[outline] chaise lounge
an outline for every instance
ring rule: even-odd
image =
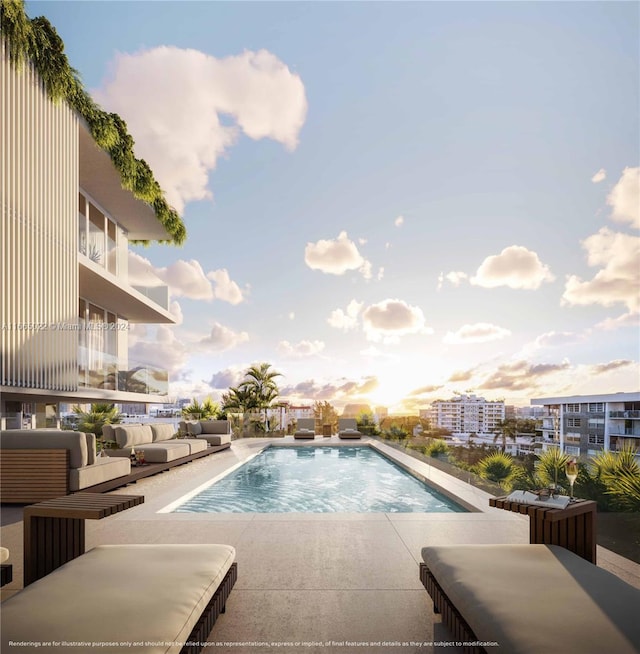
[[[26,654],[43,651],[58,652],[104,651],[114,654],[135,651],[151,654],[193,654],[202,650],[218,615],[224,612],[227,599],[237,577],[234,548],[228,545],[197,544],[175,545],[144,544],[140,545],[107,545],[96,547],[28,586],[2,603],[2,626],[0,652],[20,651]],[[22,643],[14,648],[10,643]]]
[[[339,432],[338,434],[340,439],[359,439],[362,437],[362,433],[357,430],[357,422],[355,418],[341,418],[338,422],[338,426]]]
[[[297,428],[294,434],[294,439],[314,439],[316,435],[315,430],[315,419],[311,418],[302,418],[298,420]]]
[[[0,431],[0,502],[5,503],[32,503],[65,495],[126,477],[131,473],[130,461],[126,459],[113,459],[97,456],[95,435],[56,429],[35,429],[19,430]]]
[[[640,642],[640,621],[637,616],[640,605],[640,591],[603,569],[560,546],[532,544],[528,545],[465,545],[425,547],[421,550],[424,563],[420,564],[420,578],[433,600],[435,613],[440,613],[453,638],[462,642],[464,654],[479,654],[496,649],[513,654],[563,654],[569,652],[584,654],[601,654],[606,651],[621,654],[638,654]]]

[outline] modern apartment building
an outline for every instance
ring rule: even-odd
[[[420,412],[420,416],[429,420],[432,426],[450,430],[454,436],[467,436],[471,434],[477,434],[478,436],[495,434],[497,425],[501,421],[505,419],[506,413],[504,401],[488,401],[484,398],[473,395],[460,395],[448,400],[438,400],[432,403],[429,409]]]
[[[619,451],[625,443],[640,449],[640,391],[599,395],[538,398],[530,400],[531,404],[544,407],[541,427],[543,448],[558,447],[568,454],[585,457],[594,456],[603,450]]]
[[[0,38],[0,124],[2,220],[0,226],[0,412],[5,427],[21,427],[23,414],[34,414],[33,427],[53,426],[57,420],[59,403],[120,402],[162,402],[168,386],[167,372],[128,358],[128,329],[134,323],[172,323],[166,286],[144,288],[128,283],[128,243],[132,240],[173,240],[150,205],[136,198],[132,192],[123,188],[121,176],[108,153],[97,146],[85,121],[64,99],[53,103],[39,74],[28,60],[19,66],[9,58],[9,46]]]

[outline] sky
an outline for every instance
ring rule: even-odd
[[[184,246],[131,246],[129,272],[132,284],[159,279],[169,287],[174,326],[134,325],[130,332],[130,357],[170,369],[170,398],[220,396],[255,362],[269,362],[279,373],[280,397],[297,405],[329,400],[337,409],[355,401],[412,414],[434,401],[465,392],[525,407],[535,397],[636,391],[639,387],[640,235],[640,5],[634,2],[46,2],[26,2],[28,16],[46,15],[65,42],[67,56],[100,106],[123,116],[135,141],[135,154],[149,162],[170,203],[181,213],[189,235]]]

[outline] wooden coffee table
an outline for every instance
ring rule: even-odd
[[[144,502],[144,496],[90,493],[78,493],[44,501],[24,508],[24,586],[40,579],[65,563],[85,553],[85,519],[99,520],[140,504]]]
[[[578,499],[567,505],[566,509],[551,508],[518,502],[511,502],[505,497],[498,497],[489,499],[490,506],[530,516],[530,543],[559,545],[577,554],[591,563],[596,564],[596,525],[597,505],[594,501]]]

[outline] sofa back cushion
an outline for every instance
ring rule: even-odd
[[[115,434],[115,439],[119,448],[129,448],[144,444],[149,444],[153,442],[153,434],[149,425],[133,425],[117,425],[114,430]]]
[[[110,424],[104,424],[102,427],[102,436],[104,440],[108,440],[115,441],[115,430],[114,425]]]
[[[91,433],[85,433],[86,440],[87,446],[87,465],[93,465],[96,461],[96,438],[95,434]]]
[[[300,418],[297,422],[297,426],[298,430],[315,430],[315,418]]]
[[[51,429],[27,429],[25,430],[3,430],[0,434],[0,449],[67,449],[70,453],[70,467],[75,469],[88,465],[88,452],[86,435],[81,432]]]
[[[229,421],[225,420],[211,420],[209,421],[202,421],[199,423],[201,427],[201,433],[206,434],[231,434],[231,425]]]
[[[186,423],[188,436],[199,436],[202,432],[202,424],[198,421],[187,421]]]
[[[174,438],[176,431],[174,425],[169,423],[159,423],[157,424],[151,424],[150,426],[152,433],[154,442],[159,441],[165,441]]]

